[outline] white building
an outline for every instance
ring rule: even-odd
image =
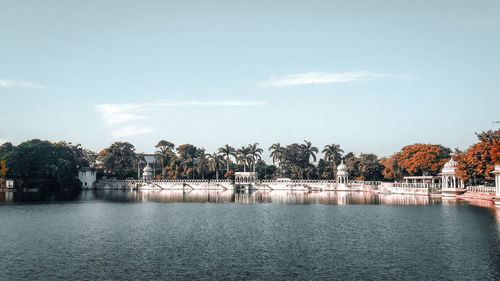
[[[92,189],[95,187],[96,181],[96,172],[95,170],[88,167],[82,167],[84,168],[80,168],[78,174],[78,178],[81,182],[82,183],[81,187],[84,189]]]
[[[142,178],[144,182],[145,181],[152,180],[153,178],[153,170],[149,165],[149,163],[148,162],[146,166],[143,170]]]
[[[236,172],[235,175],[235,183],[253,183],[257,181],[257,176],[256,172]]]
[[[342,160],[341,164],[337,167],[337,183],[340,185],[347,185],[348,181],[348,169],[347,167]]]
[[[442,178],[442,187],[441,194],[444,196],[455,196],[461,193],[465,192],[464,182],[456,176],[456,170],[457,162],[452,159],[450,159],[444,166],[440,174]]]
[[[14,187],[14,180],[6,180],[6,188],[9,189],[13,189]]]

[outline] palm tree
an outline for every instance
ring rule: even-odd
[[[162,176],[164,179],[165,173],[165,169],[167,165],[170,161],[172,157],[174,147],[176,146],[172,143],[165,140],[161,140],[155,147],[159,149],[155,152],[156,157],[161,160],[160,161],[162,165]]]
[[[253,160],[250,154],[250,151],[248,147],[241,147],[241,148],[237,150],[237,157],[236,159],[238,164],[242,164],[244,167],[244,172],[246,172],[246,166],[248,163],[249,167]]]
[[[253,165],[253,172],[257,171],[256,170],[256,164],[257,160],[261,160],[261,154],[263,153],[263,149],[258,147],[259,143],[255,143],[253,144],[249,144],[248,149],[248,153],[252,159]]]
[[[222,158],[223,156],[216,154],[218,153],[212,153],[214,154],[210,155],[209,156],[210,165],[215,172],[216,174],[216,180],[220,179],[219,178],[219,168],[222,164],[223,160]]]
[[[318,153],[318,151],[317,147],[312,146],[311,142],[304,140],[305,144],[302,144],[301,147],[302,148],[307,160],[307,166],[303,168],[307,174],[308,180],[310,176],[311,167],[311,163],[309,162],[311,157],[313,158],[313,163],[316,162],[316,153]]]
[[[308,161],[310,161],[311,156],[313,159],[313,163],[316,162],[316,153],[318,153],[319,152],[317,147],[312,146],[311,142],[304,140],[305,144],[301,145],[301,146],[304,150],[304,152],[306,155]]]
[[[137,178],[139,181],[140,177],[140,163],[146,163],[146,161],[143,153],[139,153],[135,154],[135,157],[134,157],[137,162]]]
[[[278,161],[278,165],[280,173],[280,177],[282,177],[282,169],[281,165],[284,149],[280,144],[279,142],[278,142],[269,147],[269,149],[267,150],[271,151],[270,156],[272,158],[273,164]]]
[[[232,156],[236,158],[236,150],[232,147],[227,144],[226,145],[218,149],[218,153],[225,157],[227,168],[227,173],[229,173],[229,169],[230,157]]]
[[[331,144],[329,145],[325,145],[324,150],[323,148],[322,153],[324,153],[324,160],[331,163],[333,176],[335,178],[336,169],[336,165],[339,164],[342,158],[342,154],[345,152],[340,148],[340,145],[336,144]]]
[[[209,164],[209,160],[210,154],[206,154],[204,148],[200,148],[202,149],[198,149],[197,153],[198,155],[197,159],[198,159],[197,169],[200,174],[201,174],[203,180],[204,178],[204,173]]]

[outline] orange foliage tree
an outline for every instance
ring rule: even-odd
[[[420,175],[424,174],[437,175],[451,156],[451,150],[441,145],[421,144],[416,144],[403,147],[401,151],[389,158],[385,158],[380,161],[384,168],[383,174],[385,179],[399,179],[405,175]]]
[[[1,160],[0,163],[0,176],[5,176],[8,169],[6,166],[6,162],[5,160]]]
[[[382,174],[384,178],[390,180],[394,180],[402,177],[402,173],[400,169],[397,164],[397,162],[394,156],[390,157],[385,157],[380,160],[380,162],[384,167]]]
[[[479,142],[471,146],[464,152],[457,150],[455,159],[457,162],[457,176],[464,181],[471,179],[481,181],[494,179],[490,172],[494,169],[495,164],[500,164],[500,130],[488,131],[477,135]]]

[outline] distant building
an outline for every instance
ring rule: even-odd
[[[337,183],[346,185],[348,182],[348,169],[347,167],[342,160],[341,164],[337,167]]]
[[[96,181],[96,172],[94,169],[87,167],[82,167],[81,169],[80,167],[78,174],[78,178],[81,182],[82,183],[81,187],[84,189],[92,189],[95,187]]]
[[[13,189],[14,187],[14,180],[6,180],[6,188],[9,189]]]
[[[142,177],[144,181],[152,180],[153,178],[153,170],[149,165],[149,163],[148,162],[146,166],[143,170],[143,172]]]
[[[456,176],[456,172],[457,162],[452,159],[450,159],[444,166],[440,174],[442,178],[442,185],[441,194],[444,196],[455,196],[464,192],[465,193],[464,182]]]
[[[235,172],[235,183],[253,183],[257,181],[257,176],[256,172]]]
[[[155,178],[157,171],[157,169],[162,169],[161,165],[158,159],[157,155],[153,154],[143,154],[146,165],[150,165],[148,166],[151,167],[152,171],[153,175],[152,173],[153,178]]]
[[[423,175],[421,176],[407,176],[403,177],[403,180],[405,180],[405,183],[439,183],[441,177],[428,175]]]

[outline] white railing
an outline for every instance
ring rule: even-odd
[[[412,188],[431,189],[441,189],[442,185],[439,183],[391,183],[392,187],[403,188]]]
[[[334,180],[260,180],[259,183],[266,184],[332,184],[337,182]]]
[[[148,180],[147,182],[158,184],[229,184],[234,183],[228,179],[219,180],[185,179],[155,179],[153,180]],[[254,183],[261,184],[275,184],[298,185],[326,185],[335,184],[338,182],[335,180],[258,180]],[[111,183],[134,184],[145,183],[141,178],[141,180],[131,179],[126,180],[112,179],[101,179],[97,181],[100,183]],[[363,181],[351,180],[346,184],[353,186],[378,186],[382,183],[379,181]]]
[[[231,183],[231,181],[229,180],[205,180],[197,179],[193,180],[183,179],[177,179],[173,180],[169,179],[157,179],[155,180],[149,180],[146,182],[159,183],[179,184],[186,183],[194,183],[198,184],[203,183]],[[142,183],[145,181],[141,180],[128,180],[106,179],[100,179],[99,182],[104,183]]]
[[[466,190],[472,192],[479,192],[494,193],[495,191],[495,186],[490,186],[480,185],[478,186],[466,186]]]

